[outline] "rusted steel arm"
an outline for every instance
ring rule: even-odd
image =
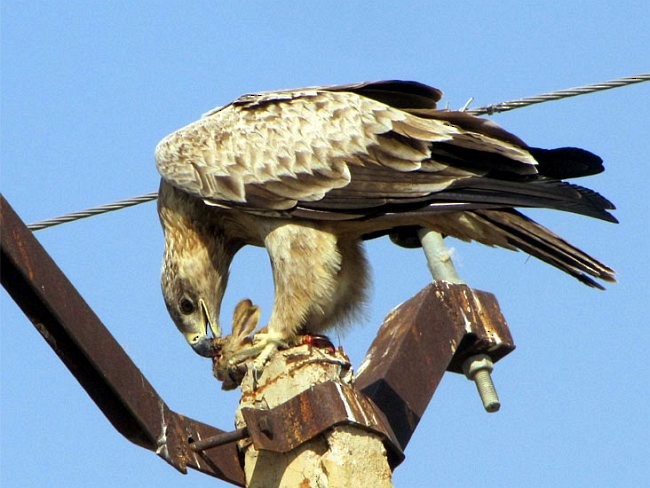
[[[496,362],[514,349],[514,342],[494,296],[489,293],[472,289],[466,285],[435,281],[388,314],[358,371],[355,386],[370,398],[385,414],[403,450],[406,446],[445,372],[450,371],[462,374],[463,361],[474,355],[484,353]]]
[[[381,435],[387,448],[391,468],[395,468],[403,459],[403,452],[446,371],[464,374],[463,365],[467,359],[485,353],[494,363],[515,349],[515,345],[495,297],[489,293],[473,289],[463,284],[435,281],[387,315],[359,370],[354,383],[354,396],[363,408],[353,408],[331,384],[325,383],[303,392],[284,404],[269,410],[243,409],[247,427],[194,444],[194,449],[198,450],[250,437],[256,448],[282,452],[293,448],[329,427],[345,422],[357,424]],[[358,421],[363,417],[376,420],[369,424]]]
[[[189,447],[189,443],[224,432],[218,429],[178,414],[170,409],[147,380],[6,201],[0,194],[1,226],[1,278],[3,286],[117,430],[135,444],[155,452],[178,470],[184,472],[189,467],[242,486],[244,478],[235,444],[231,444],[196,453]]]

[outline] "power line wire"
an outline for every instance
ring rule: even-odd
[[[65,223],[125,208],[157,199],[158,193],[153,192],[147,194],[91,208],[81,211],[68,214],[34,223],[27,226],[30,230],[35,231]]]
[[[549,101],[552,101],[629,85],[646,81],[650,81],[650,72],[637,75],[624,77],[604,82],[566,89],[546,93],[535,96],[522,98],[485,106],[471,110],[462,110],[473,115],[490,115]],[[27,226],[30,230],[35,231],[93,216],[125,208],[157,199],[157,191],[147,194],[103,205],[41,221]]]
[[[572,88],[550,92],[538,95],[499,103],[482,107],[472,110],[467,110],[467,112],[473,115],[494,114],[549,101],[557,100],[614,88],[625,86],[650,80],[650,73],[645,73],[637,75],[625,77],[609,81]]]

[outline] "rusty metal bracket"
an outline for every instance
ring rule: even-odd
[[[402,449],[406,447],[444,373],[448,371],[462,373],[463,362],[472,355],[486,353],[494,363],[513,350],[515,346],[505,320],[493,294],[472,289],[465,285],[438,281],[431,284],[388,314],[358,371],[355,385],[369,397],[384,413],[393,429]]]
[[[285,453],[289,451],[329,429],[338,425],[352,425],[372,432],[380,436],[387,450],[389,463],[392,470],[403,461],[404,455],[388,421],[384,415],[371,400],[357,390],[344,384],[329,381],[311,387],[284,403],[272,409],[266,410],[247,408],[241,410],[255,448]]]
[[[389,464],[393,470],[404,460],[404,455],[396,438],[384,414],[374,403],[358,390],[343,384],[328,381],[314,386],[302,392],[286,402],[268,410],[248,408],[241,409],[247,427],[221,434],[190,444],[193,450],[202,451],[250,437],[255,448],[284,453],[288,452],[337,425],[353,425],[374,433],[380,436],[387,451]]]
[[[189,467],[238,485],[244,485],[244,476],[236,446],[231,443],[207,452],[197,453],[190,448],[190,442],[219,434],[221,430],[181,415],[171,410],[162,399],[28,229],[0,194],[1,242],[1,278],[3,286],[117,430],[135,444],[153,451],[178,470],[184,472]]]

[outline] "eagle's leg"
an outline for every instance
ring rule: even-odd
[[[256,367],[261,368],[271,355],[283,344],[292,345],[300,333],[320,333],[355,310],[364,297],[366,278],[365,258],[357,240],[345,240],[328,231],[297,224],[283,224],[267,234],[265,242],[272,264],[275,288],[275,300],[267,331],[256,335],[254,339],[255,347],[264,346],[256,361]]]
[[[253,346],[254,350],[259,352],[254,362],[254,370],[260,372],[266,363],[270,358],[279,348],[288,346],[283,333],[274,332],[269,330],[269,331],[256,334],[253,339],[254,343]]]

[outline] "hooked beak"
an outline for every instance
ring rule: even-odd
[[[215,323],[211,318],[204,301],[201,299],[199,302],[203,315],[204,324],[202,333],[192,332],[184,333],[185,338],[195,352],[204,357],[212,358],[215,353],[215,347],[213,341],[213,339],[221,337],[221,329],[218,323]],[[208,333],[208,328],[212,331],[212,337]]]

